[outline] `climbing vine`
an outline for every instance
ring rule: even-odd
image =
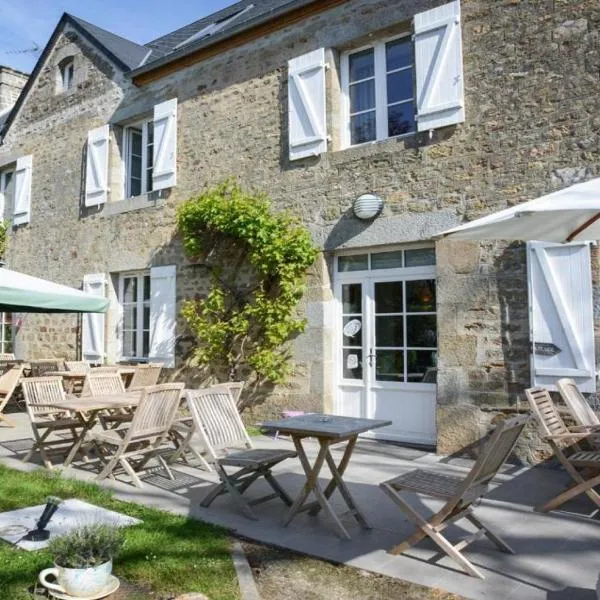
[[[305,290],[305,277],[317,254],[309,233],[297,220],[286,214],[274,212],[265,194],[249,194],[233,181],[227,181],[185,202],[178,210],[178,223],[186,253],[200,269],[206,270],[210,278],[210,287],[204,296],[187,301],[182,312],[194,337],[193,360],[211,378],[218,381],[244,379],[251,384],[240,406],[240,411],[260,400],[269,386],[285,382],[291,371],[289,341],[305,329],[305,321],[297,313],[297,306]]]
[[[8,224],[4,221],[0,221],[0,259],[4,258],[7,249],[8,241]]]

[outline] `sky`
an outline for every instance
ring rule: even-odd
[[[0,0],[0,64],[30,73],[64,11],[68,12],[107,30],[139,43],[145,43],[225,7],[234,4],[236,0],[15,0]],[[31,51],[37,47],[38,51]]]

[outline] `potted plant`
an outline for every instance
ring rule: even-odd
[[[118,527],[102,524],[93,524],[80,527],[63,536],[52,539],[48,547],[54,559],[54,567],[42,571],[39,576],[40,583],[50,590],[73,597],[93,597],[109,588],[118,587],[118,580],[111,575],[113,560],[119,553],[123,545],[123,533]],[[47,581],[48,575],[54,575],[56,583]],[[115,591],[111,588],[107,593]]]

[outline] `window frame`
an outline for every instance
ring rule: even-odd
[[[372,43],[350,49],[340,55],[342,120],[341,125],[341,145],[342,149],[358,147],[363,145],[376,143],[389,139],[400,139],[417,133],[416,122],[417,113],[416,108],[416,88],[415,73],[416,65],[413,34],[410,30],[403,33],[378,39]],[[394,104],[412,101],[415,108],[415,127],[413,131],[393,136],[388,135],[388,113],[387,77],[386,44],[406,38],[410,39],[413,51],[413,61],[410,67],[413,71],[413,97]],[[350,56],[372,48],[374,52],[375,105],[376,125],[376,135],[375,139],[355,144],[351,143],[349,60]],[[392,72],[401,71],[397,69]]]
[[[151,292],[152,282],[150,269],[143,271],[135,271],[119,273],[118,287],[118,301],[121,312],[121,323],[119,329],[119,348],[120,360],[140,362],[148,362],[150,354],[151,311]],[[137,309],[135,329],[126,331],[136,331],[135,356],[126,356],[124,353],[124,334],[126,330],[124,326],[124,296],[125,280],[137,278],[136,301],[128,304],[135,304]],[[143,337],[144,331],[148,331],[148,355],[144,357],[143,348]],[[144,278],[148,277],[149,293],[147,301],[144,299],[143,294]],[[148,328],[145,330],[143,322],[145,305],[149,310],[149,315]]]
[[[6,197],[7,177],[10,173],[13,187],[12,190],[12,200],[10,208],[14,211],[14,193],[15,177],[16,167],[2,167],[0,170],[0,220],[7,219],[8,215],[6,213],[7,206]]]
[[[13,314],[9,312],[2,311],[0,314],[0,353],[14,353],[14,338],[15,328]],[[8,327],[11,331],[11,335],[9,340],[7,340],[6,333]],[[7,319],[7,315],[11,316]],[[11,345],[7,348],[7,344]]]
[[[69,57],[64,59],[59,64],[59,71],[60,75],[61,91],[64,92],[70,91],[73,87],[74,79],[74,61],[73,57]]]
[[[124,145],[124,169],[125,177],[123,189],[123,195],[124,199],[139,197],[149,193],[153,190],[152,180],[154,155],[154,120],[150,118],[138,122],[129,124],[123,127]],[[139,132],[141,130],[142,139],[141,144],[141,161],[142,169],[140,187],[140,193],[136,195],[131,194],[132,164],[132,134],[134,130]],[[149,130],[151,124],[152,126],[152,142],[149,144]],[[148,189],[148,175],[150,178],[150,189]],[[148,166],[149,157],[152,165]]]

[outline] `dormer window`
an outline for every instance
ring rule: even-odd
[[[73,87],[74,77],[74,61],[72,57],[70,57],[63,60],[59,65],[60,75],[61,91],[64,92],[69,91]]]

